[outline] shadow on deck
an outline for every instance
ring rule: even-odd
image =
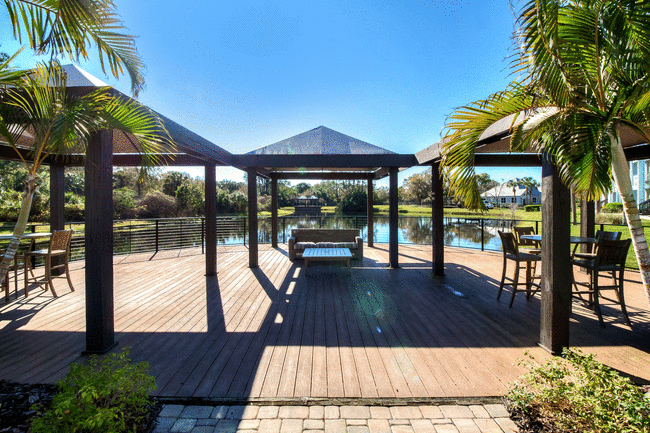
[[[115,257],[115,328],[118,347],[131,346],[131,359],[148,361],[157,381],[159,395],[179,397],[204,397],[236,399],[322,397],[392,398],[493,396],[503,394],[508,384],[524,371],[517,364],[527,350],[539,360],[549,356],[536,345],[539,333],[539,297],[528,301],[519,293],[512,308],[507,308],[509,295],[497,302],[496,297],[501,269],[501,254],[453,248],[446,248],[446,278],[432,277],[429,246],[400,246],[400,269],[387,269],[387,245],[366,248],[364,261],[353,262],[350,274],[337,264],[316,264],[305,278],[302,261],[289,262],[284,245],[277,250],[261,245],[259,269],[247,269],[248,250],[243,247],[219,248],[219,276],[204,277],[204,256],[193,250]],[[35,289],[28,297],[0,304],[0,378],[22,382],[50,382],[63,378],[71,362],[83,362],[85,315],[83,262],[76,262],[72,274],[77,292],[70,293],[64,281],[58,284],[59,299]],[[638,272],[627,272],[626,295],[633,331],[625,325],[618,305],[602,306],[607,328],[601,329],[594,313],[575,301],[571,322],[571,345],[597,355],[598,360],[642,382],[650,382],[650,319]]]

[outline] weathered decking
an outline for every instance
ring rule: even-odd
[[[247,269],[248,253],[244,247],[219,248],[219,276],[206,279],[204,257],[193,250],[150,255],[115,257],[115,325],[118,347],[131,346],[131,358],[148,361],[156,378],[159,395],[225,398],[337,397],[459,397],[500,395],[523,370],[516,363],[527,349],[538,358],[548,357],[536,344],[539,333],[539,297],[526,301],[525,294],[519,294],[512,309],[508,308],[509,292],[499,301],[495,300],[501,269],[501,254],[453,248],[446,248],[446,278],[431,277],[430,246],[400,246],[400,269],[386,269],[388,245],[366,248],[363,262],[353,262],[350,274],[338,265],[317,264],[305,278],[302,260],[288,261],[285,245],[277,250],[262,245],[258,270]],[[58,300],[36,288],[29,297],[0,303],[0,379],[28,382],[52,382],[64,376],[70,362],[83,361],[85,315],[83,262],[74,263],[73,279],[77,291],[71,294],[64,279],[57,281]],[[618,306],[605,303],[603,310],[607,327],[601,330],[594,314],[575,301],[571,326],[571,345],[596,354],[602,362],[639,379],[650,380],[650,315],[636,272],[626,273],[627,304],[634,331],[625,326]]]

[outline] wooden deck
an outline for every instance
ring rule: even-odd
[[[520,293],[510,310],[508,293],[499,301],[495,300],[501,271],[501,254],[453,248],[446,248],[446,278],[434,278],[430,271],[431,247],[422,246],[400,246],[400,269],[387,269],[387,244],[365,249],[363,262],[353,261],[350,273],[337,264],[316,264],[305,278],[302,260],[288,261],[286,245],[276,249],[261,245],[258,270],[247,269],[248,251],[243,247],[219,248],[219,277],[204,277],[204,256],[194,250],[115,257],[115,322],[118,347],[131,346],[131,359],[148,361],[159,387],[157,393],[162,396],[232,398],[363,397],[367,398],[460,397],[501,395],[523,370],[516,364],[527,349],[540,360],[549,356],[536,345],[539,333],[539,298],[528,300]],[[64,279],[57,281],[58,300],[36,288],[29,297],[0,303],[0,379],[28,382],[52,382],[64,377],[71,362],[83,362],[85,314],[83,262],[76,262],[72,273],[76,291],[71,294]],[[634,332],[624,325],[619,306],[605,304],[603,310],[607,327],[601,330],[594,314],[575,301],[571,327],[571,343],[608,365],[647,383],[650,379],[650,316],[637,272],[627,272],[626,297]]]

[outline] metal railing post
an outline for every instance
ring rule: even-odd
[[[286,244],[286,217],[287,216],[283,217],[283,243]]]
[[[485,219],[483,218],[481,218],[481,251],[485,251],[485,241],[484,237],[485,231]]]
[[[247,221],[248,219],[245,215],[244,219],[244,223],[243,238],[243,245],[246,246],[246,241],[247,225]]]
[[[201,238],[202,254],[205,254],[205,244],[204,246],[205,240],[205,218],[201,218]]]
[[[155,252],[157,253],[159,250],[159,221],[157,218],[155,221]]]

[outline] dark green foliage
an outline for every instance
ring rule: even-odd
[[[541,365],[534,362],[528,363],[529,372],[517,381],[506,396],[508,407],[525,425],[538,424],[550,432],[613,433],[620,432],[650,432],[650,397],[644,395],[640,388],[613,370],[596,361],[593,356],[565,350],[561,358],[555,357]]]
[[[526,212],[536,212],[540,211],[541,207],[541,205],[525,205],[524,208]]]
[[[136,205],[135,198],[135,193],[132,189],[126,188],[118,188],[113,190],[113,210],[114,218],[119,219],[127,219],[135,217],[135,209]]]
[[[351,214],[356,213],[365,213],[367,208],[367,193],[362,190],[354,190],[347,194],[342,201],[337,207],[337,213]]]
[[[175,197],[177,189],[185,182],[190,179],[187,174],[178,172],[169,172],[164,176],[163,183],[162,192],[168,196]]]
[[[185,180],[176,190],[176,197],[178,205],[187,212],[190,216],[203,213],[205,201],[204,198],[204,188],[196,182]]]
[[[124,349],[118,354],[110,354],[99,363],[96,355],[90,358],[88,365],[71,364],[69,373],[58,384],[59,393],[54,396],[51,408],[42,416],[36,419],[32,424],[32,433],[59,433],[134,432],[147,415],[151,404],[148,398],[149,393],[156,389],[155,379],[147,373],[149,367],[146,362],[131,364],[128,358],[128,350]]]
[[[619,213],[623,212],[623,204],[618,202],[614,202],[612,203],[608,203],[603,206],[601,210],[602,212],[607,213]]]

